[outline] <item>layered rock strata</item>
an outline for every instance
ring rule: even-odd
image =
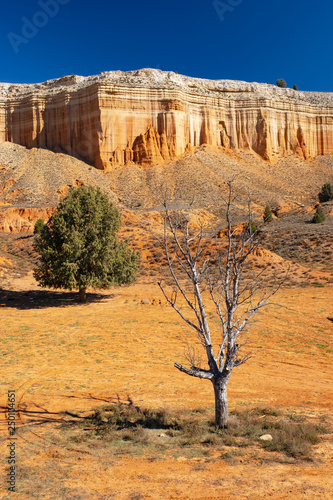
[[[269,162],[277,155],[295,154],[305,158],[333,154],[333,93],[300,92],[289,89],[281,89],[272,85],[223,80],[216,81],[193,78],[154,69],[145,69],[131,72],[107,72],[91,77],[72,76],[37,84],[18,85],[0,84],[0,142],[9,141],[29,147],[47,148],[57,152],[64,152],[80,158],[102,169],[133,162],[144,165],[172,160],[204,143],[226,149],[252,150]]]

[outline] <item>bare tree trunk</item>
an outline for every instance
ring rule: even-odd
[[[213,382],[215,398],[215,423],[216,427],[221,428],[219,429],[227,428],[228,422],[228,412],[227,389],[227,381],[219,378],[212,381]]]
[[[85,303],[86,301],[86,288],[80,288],[79,291],[79,302],[81,303]]]

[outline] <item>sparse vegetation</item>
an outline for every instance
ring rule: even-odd
[[[87,443],[93,449],[97,440],[101,440],[107,448],[111,447],[113,455],[126,453],[156,455],[178,451],[186,455],[195,446],[197,455],[205,454],[206,456],[218,450],[221,452],[221,458],[227,458],[225,454],[244,448],[260,448],[284,454],[297,459],[308,459],[311,455],[311,447],[320,441],[319,435],[327,432],[326,423],[320,424],[309,422],[302,416],[285,415],[280,411],[273,408],[257,407],[235,411],[231,414],[229,428],[223,431],[217,429],[213,420],[209,418],[207,410],[200,408],[192,410],[171,410],[164,408],[153,410],[137,407],[130,401],[126,403],[119,402],[99,409],[81,423],[66,424],[66,438],[73,442]],[[261,441],[260,436],[271,433],[272,441]],[[71,436],[71,431],[79,428],[86,429],[79,434],[75,432]]]
[[[254,357],[251,361],[258,370],[256,380],[243,369],[236,375],[242,384],[238,389],[234,384],[229,426],[223,433],[223,443],[214,426],[210,388],[200,381],[197,388],[183,383],[170,362],[170,351],[181,358],[184,346],[178,342],[182,328],[180,320],[173,318],[165,303],[153,306],[152,287],[144,281],[129,288],[123,288],[84,308],[58,302],[48,291],[32,293],[13,292],[14,300],[6,301],[7,292],[0,292],[2,329],[7,333],[1,337],[4,379],[9,381],[13,372],[20,384],[28,390],[19,401],[20,447],[18,474],[18,497],[41,498],[46,490],[60,498],[61,485],[67,485],[64,500],[88,497],[108,498],[110,491],[117,491],[126,481],[124,496],[144,485],[144,492],[153,491],[156,499],[174,495],[177,483],[177,499],[188,495],[232,497],[231,489],[239,477],[239,468],[229,468],[228,487],[220,472],[226,463],[251,468],[251,478],[243,484],[253,496],[258,496],[258,483],[262,484],[262,465],[266,465],[266,481],[275,484],[276,470],[280,463],[286,464],[284,471],[278,478],[286,479],[297,472],[300,486],[295,490],[297,495],[313,485],[311,471],[315,468],[320,476],[315,479],[324,483],[329,473],[330,416],[324,384],[331,374],[331,321],[332,286],[321,289],[282,289],[276,305],[272,304],[253,325],[253,331],[260,333],[260,349],[251,349]],[[236,437],[231,432],[239,419],[238,413],[255,417],[257,405],[266,409],[257,415],[259,423],[266,420],[328,427],[317,435],[321,443],[310,446],[308,457],[300,454],[295,458],[287,451],[271,451],[259,438]],[[204,426],[205,436],[192,438],[193,427],[186,436],[182,430],[150,428],[141,423],[141,429],[108,430],[108,411],[99,408],[101,425],[92,425],[91,420],[95,406],[112,405],[107,400],[118,394],[122,401],[129,395],[140,410],[152,413],[165,412],[164,423],[177,419],[194,421],[197,426]],[[300,367],[309,365],[319,376],[307,381],[299,377]],[[33,360],[36,375],[27,388],[27,370]],[[146,296],[151,299],[149,305],[143,307],[138,301]],[[330,496],[331,483],[324,486],[323,495]],[[181,490],[178,486],[186,473],[188,480]],[[310,231],[320,229],[321,225],[307,224]],[[211,481],[207,488],[207,476],[203,471],[209,468]],[[288,498],[288,482],[280,490]],[[105,472],[102,486],[97,470]],[[189,397],[191,407],[185,407],[184,400]],[[222,481],[218,492],[213,483]],[[299,317],[305,303],[308,311]],[[273,374],[276,363],[283,367]],[[166,482],[159,482],[162,473]],[[76,419],[70,413],[82,416]],[[289,370],[286,378],[284,366]],[[310,414],[301,421],[300,416]],[[156,292],[155,298],[163,297]]]
[[[318,194],[319,201],[322,203],[325,202],[332,200],[333,200],[333,185],[329,183],[325,183],[322,187],[321,191]]]
[[[318,206],[315,213],[314,217],[312,219],[312,223],[321,223],[325,221],[326,217],[321,206]]]
[[[323,183],[332,182],[332,158],[323,156],[307,160],[273,153],[271,166],[247,151],[215,153],[215,148],[199,148],[194,156],[147,168],[131,165],[102,172],[81,162],[72,156],[34,148],[29,150],[12,142],[1,145],[2,192],[0,201],[3,229],[0,244],[0,282],[2,382],[4,396],[8,388],[17,390],[17,497],[71,500],[124,498],[232,498],[244,495],[255,498],[300,498],[311,493],[333,499],[333,485],[330,469],[332,437],[330,407],[327,389],[332,370],[333,231],[332,202],[322,202],[326,223],[310,224],[315,208],[308,214]],[[156,280],[163,275],[167,286],[173,289],[165,256],[149,229],[162,236],[159,207],[154,203],[146,182],[172,184],[173,193],[181,199],[193,196],[193,221],[200,216],[207,229],[204,238],[218,230],[216,240],[222,247],[226,245],[225,228],[220,225],[226,180],[234,174],[237,191],[234,224],[249,236],[257,232],[260,246],[244,275],[244,287],[252,271],[267,273],[270,280],[283,278],[288,263],[277,255],[290,261],[289,279],[269,307],[254,319],[248,337],[243,339],[245,355],[250,351],[250,363],[236,371],[229,396],[231,403],[228,427],[222,431],[215,428],[212,384],[191,379],[175,369],[169,359],[182,362],[188,339],[181,319],[174,314],[156,286]],[[127,238],[142,254],[141,276],[134,286],[88,295],[89,307],[76,306],[77,292],[38,290],[30,272],[36,257],[32,242],[40,236],[45,225],[42,220],[68,191],[69,185],[97,185],[124,208],[124,225],[117,234],[120,240]],[[213,303],[205,311],[216,340],[214,350],[217,355],[221,337],[217,315]],[[246,210],[247,189],[254,194],[255,223],[241,219]],[[264,201],[272,207],[274,222],[263,224]],[[207,256],[215,266],[219,263],[212,251],[215,239],[211,239]],[[83,128],[79,139],[84,151],[87,140]],[[1,484],[6,498],[6,466]],[[273,441],[261,441],[261,434],[271,434]],[[311,377],[302,377],[305,367],[311,367]],[[208,287],[202,291],[204,300],[210,297]],[[123,404],[127,394],[136,402]],[[202,368],[208,369],[204,350]],[[119,394],[118,404],[109,403]],[[180,299],[181,310],[185,311],[184,301]]]

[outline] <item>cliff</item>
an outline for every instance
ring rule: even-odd
[[[134,162],[143,166],[174,159],[202,144],[218,146],[225,150],[233,149],[254,151],[267,161],[274,161],[274,158],[294,154],[305,159],[319,155],[329,155],[333,153],[333,94],[295,91],[291,89],[282,89],[272,85],[223,80],[216,81],[193,78],[154,69],[144,69],[130,72],[105,72],[92,77],[71,76],[38,84],[0,84],[0,142],[9,141],[28,147],[46,148],[75,156],[102,169]]]

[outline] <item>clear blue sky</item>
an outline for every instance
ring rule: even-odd
[[[0,81],[16,83],[33,83],[70,74],[90,75],[109,70],[132,70],[147,67],[176,71],[186,75],[214,79],[229,79],[275,83],[278,78],[285,78],[289,87],[296,83],[301,90],[333,91],[333,67],[332,63],[333,47],[333,0],[277,0],[220,0],[220,17],[214,8],[213,0],[124,0],[120,2],[108,0],[12,0],[2,5],[0,23],[0,48],[1,52]],[[42,14],[41,2],[49,13]],[[223,3],[228,9],[223,14]]]

